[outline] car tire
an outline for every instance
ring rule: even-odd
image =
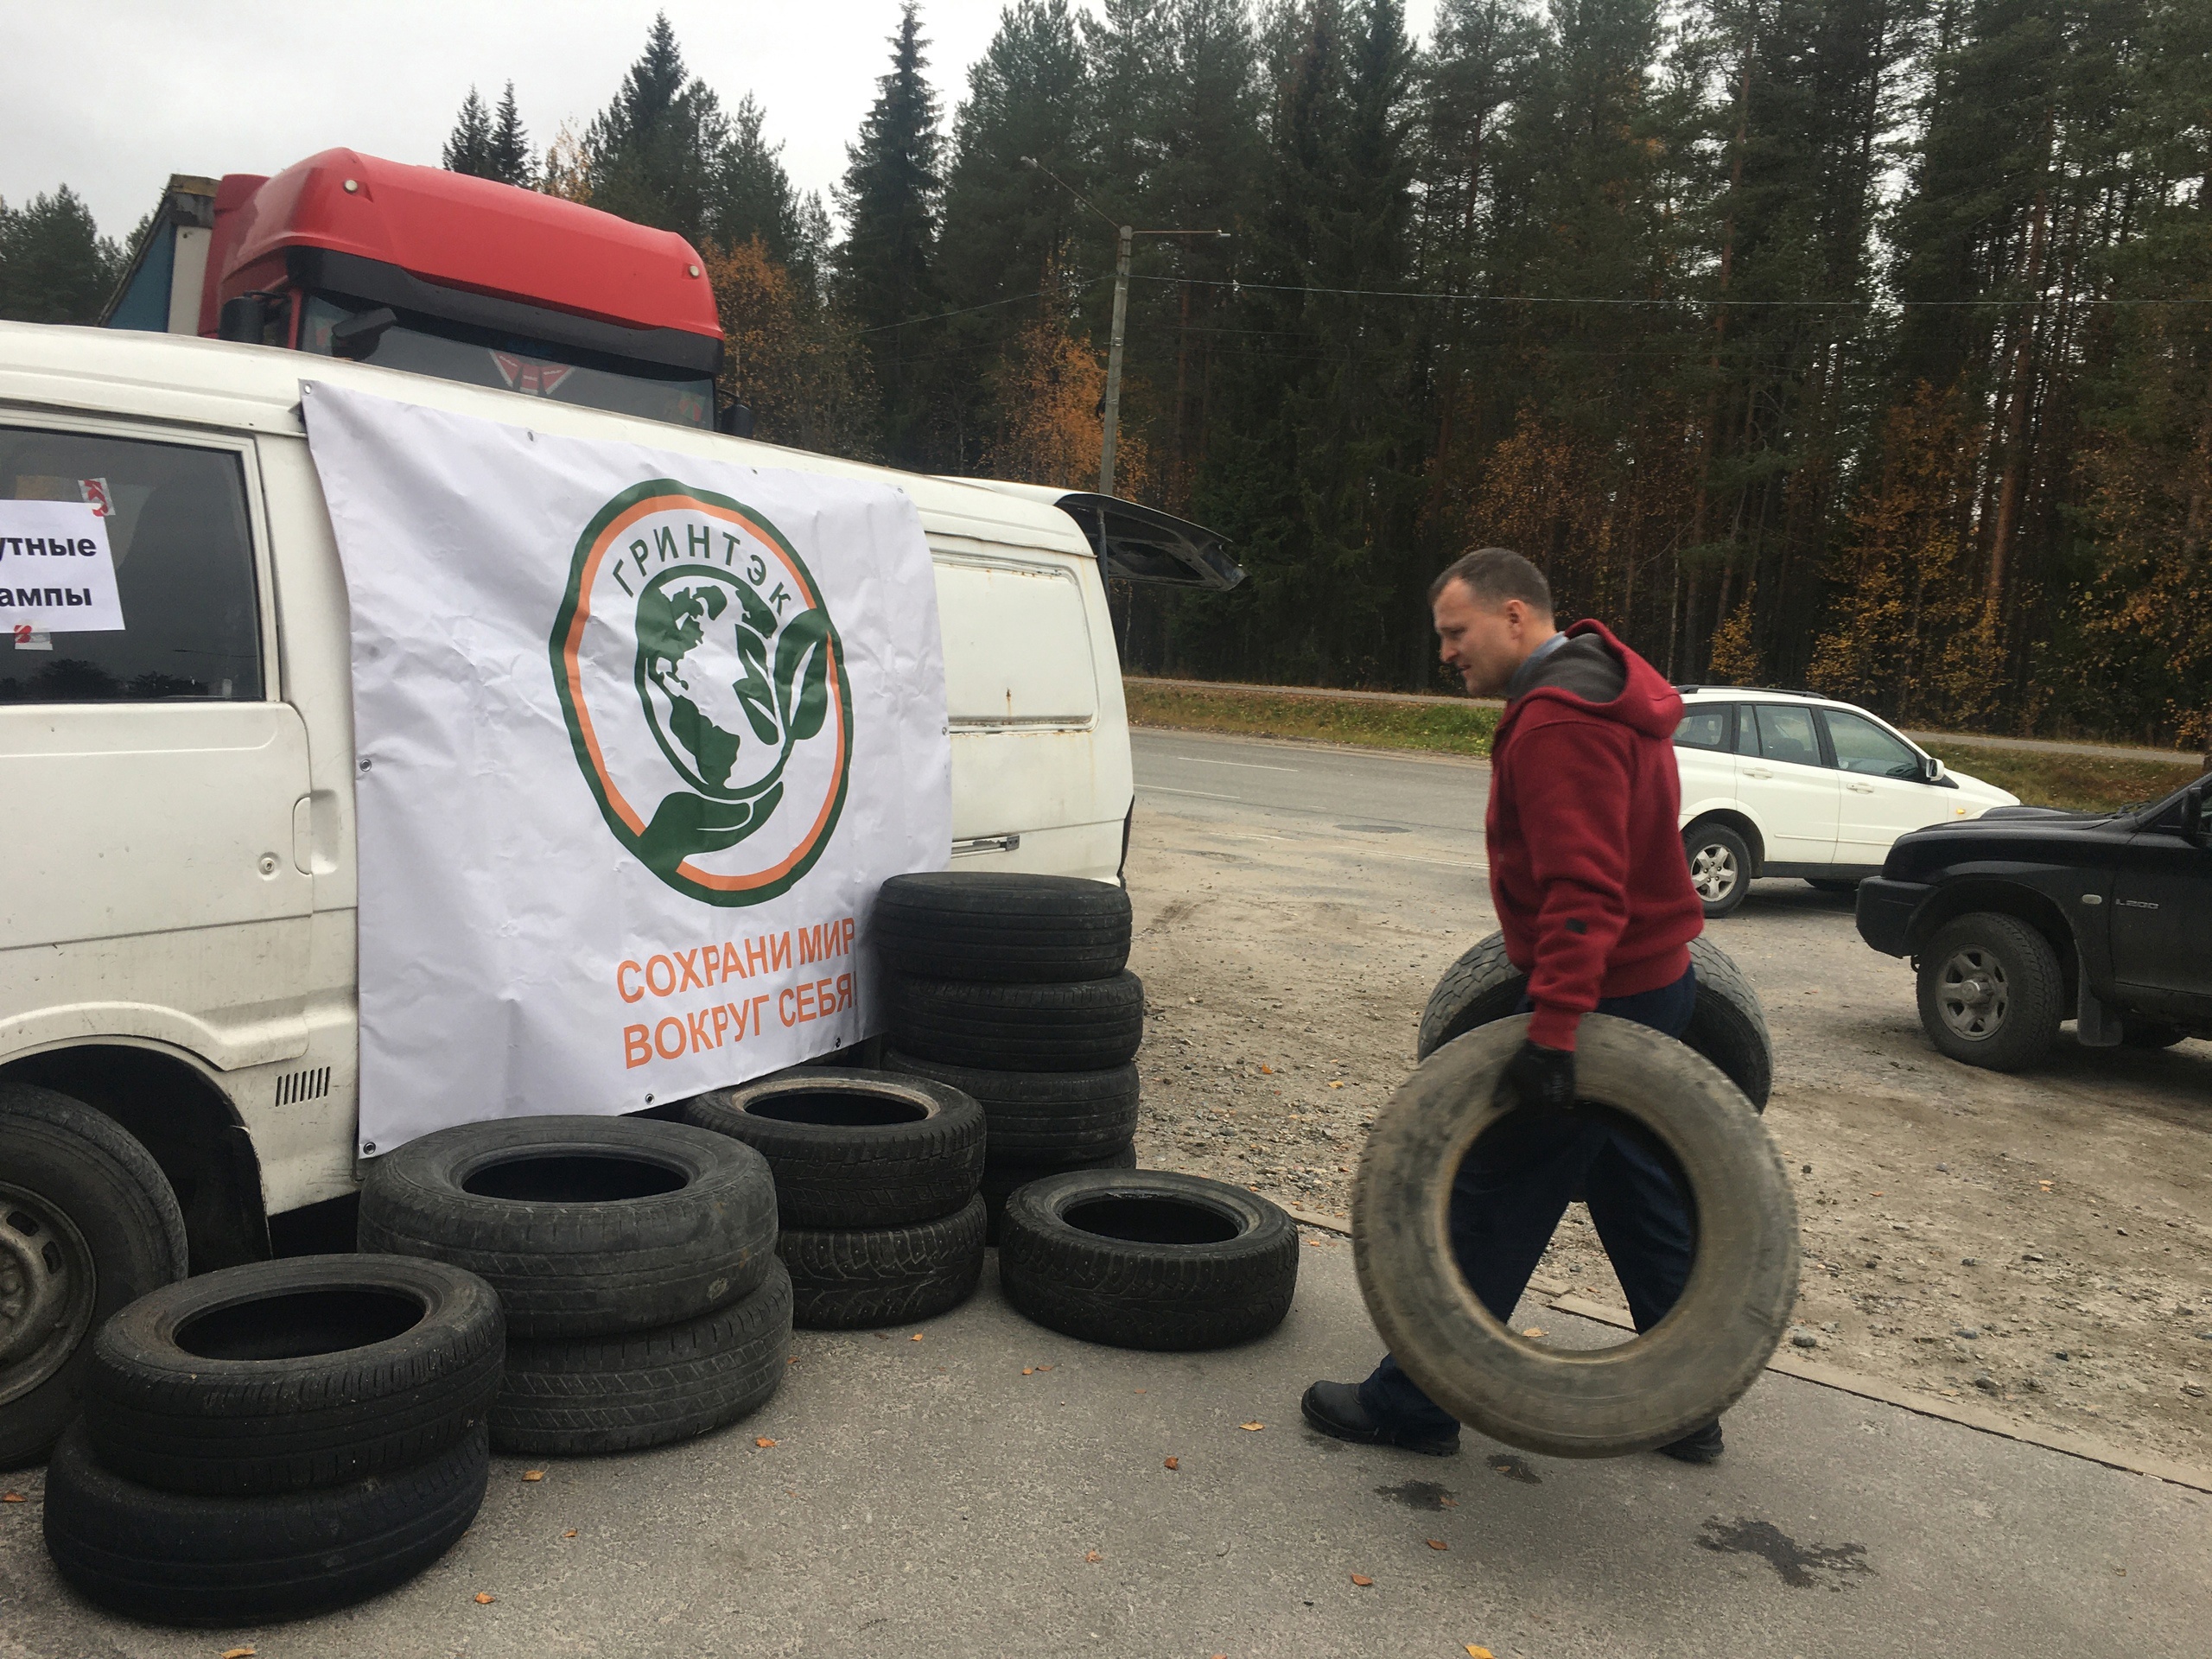
[[[1027,1318],[1070,1336],[1109,1346],[1170,1351],[1223,1348],[1254,1339],[1274,1329],[1287,1313],[1297,1286],[1300,1241],[1295,1225],[1281,1208],[1242,1187],[1187,1174],[1141,1170],[1067,1173],[1029,1182],[1008,1198],[1000,1243],[1000,1276],[1007,1300]]]
[[[1681,1040],[1717,1065],[1737,1084],[1757,1111],[1764,1112],[1770,1094],[1773,1071],[1772,1044],[1760,1000],[1731,956],[1708,936],[1700,936],[1688,947],[1697,979],[1697,1001]],[[1465,953],[1440,977],[1426,1006],[1417,1038],[1416,1059],[1425,1060],[1444,1044],[1478,1027],[1514,1015],[1525,989],[1528,978],[1506,958],[1502,932],[1491,934]]]
[[[764,1159],[743,1142],[686,1125],[634,1118],[563,1116],[493,1121],[433,1131],[372,1163],[359,1200],[359,1243],[362,1250],[427,1256],[476,1272],[500,1294],[510,1336],[538,1339],[648,1329],[696,1317],[751,1294],[765,1277],[778,1234],[774,1185]]]
[[[1139,1163],[1132,1143],[1126,1143],[1102,1158],[1055,1166],[988,1163],[980,1191],[988,1210],[987,1243],[995,1247],[1002,1244],[1003,1214],[1007,1201],[1013,1193],[1031,1182],[1058,1174],[1098,1170],[1135,1170]]]
[[[1985,1069],[2009,1072],[2037,1065],[2049,1053],[2063,1017],[2063,975],[2057,954],[2039,931],[2014,917],[1999,912],[1975,912],[1956,918],[1942,925],[1918,952],[1917,998],[1921,1021],[1937,1050],[1952,1059]]]
[[[969,1096],[941,1082],[869,1071],[802,1067],[693,1098],[683,1109],[688,1123],[744,1141],[766,1159],[774,1180],[780,1227],[874,1229],[930,1219],[961,1208],[976,1192],[985,1162],[986,1119],[981,1106]]]
[[[83,1397],[89,1444],[103,1464],[146,1484],[173,1492],[245,1497],[334,1486],[424,1462],[483,1425],[499,1387],[505,1351],[504,1319],[495,1291],[478,1276],[440,1262],[400,1255],[316,1255],[238,1266],[162,1287],[119,1310],[96,1334]]]
[[[777,1247],[791,1276],[794,1325],[809,1329],[864,1329],[927,1319],[948,1312],[971,1297],[981,1278],[988,1216],[980,1192],[957,1212],[941,1218],[893,1228],[860,1230],[785,1230]]]
[[[1027,874],[946,871],[897,875],[882,884],[872,917],[871,935],[885,963],[902,974],[925,978],[1011,982],[1061,982],[1109,978],[1125,967],[1131,940],[1131,901],[1118,885],[1080,878]]]
[[[1701,823],[1684,832],[1683,843],[1694,884],[1707,920],[1732,914],[1745,901],[1754,866],[1749,847],[1739,833],[1719,823]]]
[[[181,1213],[171,1185],[144,1147],[111,1119],[68,1096],[36,1085],[0,1081],[0,1470],[38,1463],[79,1409],[79,1393],[94,1334],[109,1317],[143,1294],[183,1278],[188,1268],[188,1244]]]
[[[488,1470],[487,1437],[480,1426],[423,1464],[341,1485],[283,1495],[222,1497],[165,1492],[114,1474],[95,1459],[82,1425],[72,1427],[57,1446],[47,1477],[43,1522],[47,1548],[60,1574],[95,1604],[132,1618],[162,1624],[250,1627],[355,1604],[403,1582],[436,1560],[467,1529],[484,1498]]]
[[[493,1446],[505,1453],[571,1457],[636,1450],[697,1436],[751,1414],[774,1395],[787,1371],[793,1308],[791,1280],[779,1262],[773,1262],[761,1286],[743,1300],[686,1321],[653,1330],[595,1338],[516,1342],[510,1345],[505,1375],[490,1415]]]
[[[1133,1059],[1142,1039],[1143,986],[1137,976],[1124,969],[1106,979],[1072,982],[1004,984],[893,976],[888,1027],[893,1046],[906,1053],[948,1064],[1013,1071],[1100,1071],[1124,1065]]]
[[[923,1078],[960,1091],[977,1102],[986,1122],[989,1160],[994,1164],[1061,1166],[1107,1157],[1130,1141],[1139,1118],[1140,1078],[1135,1065],[1088,1071],[1002,1071],[950,1065],[887,1050],[882,1060],[887,1071]]]
[[[1526,1037],[1526,1016],[1487,1025],[1436,1051],[1399,1088],[1370,1128],[1352,1197],[1355,1264],[1367,1307],[1395,1360],[1434,1402],[1479,1433],[1525,1449],[1565,1457],[1611,1457],[1669,1444],[1712,1421],[1758,1379],[1795,1310],[1801,1249],[1795,1203],[1778,1152],[1762,1122],[1743,1110],[1740,1090],[1706,1058],[1647,1027],[1595,1014],[1581,1021],[1576,1058],[1578,1095],[1637,1121],[1672,1153],[1687,1180],[1697,1228],[1695,1258],[1681,1300],[1654,1328],[1618,1346],[1572,1353],[1538,1345],[1499,1322],[1472,1296],[1452,1250],[1446,1198],[1465,1148],[1510,1110],[1494,1101],[1497,1081]]]

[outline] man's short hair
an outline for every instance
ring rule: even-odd
[[[1477,603],[1487,609],[1496,609],[1509,600],[1518,600],[1545,617],[1554,613],[1554,600],[1547,578],[1532,563],[1516,552],[1499,547],[1487,547],[1462,555],[1435,578],[1427,593],[1432,606],[1448,585],[1456,581],[1465,584]]]

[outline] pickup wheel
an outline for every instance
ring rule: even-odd
[[[1747,893],[1753,865],[1749,846],[1738,833],[1719,823],[1701,823],[1685,832],[1683,841],[1692,880],[1707,919],[1727,916],[1740,906]]]
[[[1922,1023],[1939,1051],[1953,1059],[1985,1069],[2008,1071],[2031,1066],[2046,1056],[2063,1016],[2063,977],[2056,952],[2038,931],[2014,917],[1981,912],[1959,917],[1942,927],[1919,954],[1918,1003]]]

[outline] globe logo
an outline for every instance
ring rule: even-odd
[[[853,738],[843,648],[814,578],[789,542],[760,514],[728,499],[660,479],[626,491],[598,512],[578,542],[569,585],[550,639],[554,676],[578,760],[611,831],[660,880],[712,905],[750,905],[785,891],[812,866],[834,831],[844,798]]]

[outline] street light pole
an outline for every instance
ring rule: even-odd
[[[1124,350],[1127,301],[1133,241],[1137,235],[1168,237],[1190,236],[1226,238],[1232,233],[1224,230],[1139,230],[1127,224],[1116,224],[1117,243],[1115,296],[1106,386],[1103,410],[1099,494],[1110,497],[1113,493],[1118,435],[1118,413]],[[1032,157],[1023,156],[1020,164],[1051,179],[1110,225],[1116,222],[1085,196]]]
[[[1103,421],[1099,494],[1109,497],[1113,496],[1118,430],[1118,411],[1122,370],[1127,297],[1134,229],[1126,224],[1119,228],[1114,305]]]

